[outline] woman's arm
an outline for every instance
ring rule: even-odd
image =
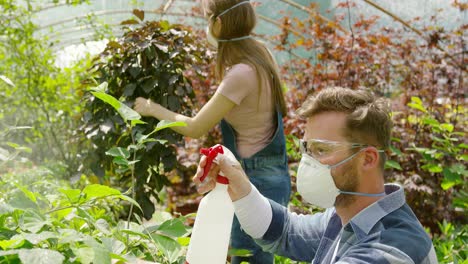
[[[158,104],[151,101],[151,100],[140,97],[136,99],[134,109],[143,116],[152,116],[160,120],[179,121],[185,122],[188,125],[184,127],[174,127],[170,128],[178,133],[193,138],[198,138],[205,134],[219,122],[236,104],[221,94],[216,92],[213,97],[206,103],[195,117],[188,117],[171,111]]]

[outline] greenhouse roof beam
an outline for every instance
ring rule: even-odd
[[[62,24],[67,22],[71,22],[77,19],[85,18],[89,16],[90,15],[107,15],[118,14],[127,13],[132,14],[132,10],[113,10],[109,11],[103,11],[91,12],[84,15],[78,16],[54,22],[54,23],[49,24],[40,26],[39,29],[43,29],[54,26]],[[163,14],[161,10],[142,10],[146,13],[155,14]],[[173,16],[187,16],[187,14],[185,13],[176,13],[168,12],[170,13],[165,13],[165,14]],[[194,15],[190,17],[194,17],[199,19],[203,19],[203,17]]]

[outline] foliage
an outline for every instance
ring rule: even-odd
[[[434,237],[433,241],[438,259],[442,263],[461,263],[466,264],[468,261],[468,225],[458,226],[458,227],[444,220],[442,223],[439,223],[440,233],[435,237]]]
[[[138,223],[120,220],[119,213],[123,210],[120,201],[126,201],[132,204],[129,215],[132,215],[133,205],[141,209],[135,200],[110,187],[86,182],[78,184],[85,186],[81,189],[71,188],[46,168],[34,168],[26,174],[14,173],[3,175],[0,179],[0,228],[0,263],[79,263],[111,263],[111,259],[119,262],[127,262],[137,258],[141,258],[164,263],[180,263],[184,258],[185,247],[189,241],[186,237],[191,230],[184,225],[185,217],[174,219],[163,214],[152,215],[154,219],[164,219],[150,225],[144,224],[137,215]],[[135,152],[145,147],[145,143],[156,141],[150,138],[151,134],[170,127],[183,125],[176,122],[161,121],[152,133],[147,135],[136,134],[136,141],[132,137],[133,144],[125,148],[113,148],[105,153],[115,158],[113,162],[118,165],[121,173],[130,171],[134,180],[134,166],[138,163]],[[108,94],[102,93],[105,83],[91,92],[95,97],[112,106],[128,124],[130,130],[142,122],[138,113]],[[135,197],[135,189],[131,188],[132,197]],[[81,181],[87,181],[84,175]],[[133,179],[132,187],[136,184]]]
[[[79,155],[84,143],[82,139],[78,137],[75,129],[78,125],[77,115],[80,111],[78,95],[76,91],[79,81],[85,74],[83,64],[67,69],[60,69],[54,66],[55,58],[46,40],[38,37],[35,33],[37,27],[32,20],[35,10],[31,0],[21,4],[14,0],[0,1],[0,62],[0,75],[6,78],[12,82],[0,81],[0,121],[11,126],[31,126],[31,129],[19,131],[13,135],[12,139],[19,144],[31,148],[34,155],[28,157],[35,162],[54,161],[62,163],[67,169],[67,174],[71,175],[76,172],[79,165]]]
[[[169,122],[165,120],[161,120],[153,131],[147,135],[143,135],[138,132],[134,134],[133,131],[138,124],[145,124],[145,122],[141,121],[141,116],[136,112],[123,103],[119,101],[115,98],[101,91],[107,87],[107,83],[104,83],[94,89],[96,91],[91,92],[93,96],[112,106],[119,114],[126,124],[131,138],[131,144],[125,148],[119,147],[113,147],[106,152],[106,155],[113,157],[112,161],[117,168],[116,173],[123,174],[129,172],[131,176],[131,185],[129,189],[132,194],[132,199],[136,198],[136,184],[135,170],[136,164],[140,162],[140,156],[137,156],[138,151],[145,149],[147,144],[153,142],[159,142],[166,143],[160,140],[150,137],[155,133],[164,129],[179,126],[186,126],[186,124],[182,122]],[[133,215],[133,203],[130,208],[128,222]],[[139,210],[143,209],[138,205]]]
[[[145,22],[135,28],[128,26],[122,38],[109,42],[104,52],[95,59],[92,70],[98,83],[107,82],[108,86],[103,91],[131,107],[135,99],[140,96],[150,99],[173,111],[190,116],[192,111],[194,94],[191,82],[183,74],[188,69],[196,72],[192,77],[204,78],[197,69],[197,65],[206,63],[205,49],[195,42],[189,28],[179,25],[170,25],[166,20],[158,22]],[[112,180],[118,181],[118,186],[129,187],[131,182],[129,172],[118,175],[112,157],[107,156],[105,152],[112,146],[122,147],[132,144],[132,137],[138,134],[149,134],[157,124],[158,120],[151,118],[142,118],[147,124],[134,127],[131,134],[123,119],[117,115],[109,106],[88,93],[85,98],[86,102],[86,109],[82,117],[83,125],[82,130],[93,143],[95,149],[87,156],[85,166],[89,166],[97,176],[113,175]],[[178,166],[174,143],[182,144],[182,136],[168,130],[153,136],[153,141],[148,143],[144,149],[138,151],[138,162],[135,166],[137,200],[143,209],[145,218],[150,218],[154,210],[154,205],[150,197],[158,197],[158,193],[168,182],[165,174]],[[135,9],[134,13],[140,20],[144,18],[143,12]],[[139,24],[135,19],[122,22],[124,25]]]
[[[445,29],[437,26],[438,14],[433,15],[431,23],[416,32],[410,31],[406,28],[378,26],[379,17],[350,17],[350,9],[356,7],[352,1],[339,3],[336,11],[338,15],[328,22],[311,6],[311,12],[307,18],[301,20],[287,16],[282,20],[283,33],[274,39],[278,44],[275,49],[289,52],[292,59],[282,66],[283,78],[288,86],[287,97],[289,113],[285,120],[285,132],[302,138],[304,126],[293,113],[309,94],[329,86],[339,86],[355,88],[367,87],[377,94],[390,97],[394,112],[394,139],[387,164],[388,172],[387,181],[397,181],[403,184],[408,192],[408,201],[424,225],[430,227],[433,232],[438,232],[437,223],[444,219],[466,223],[463,219],[463,213],[466,209],[466,192],[461,191],[466,185],[466,146],[464,142],[464,129],[466,125],[466,110],[464,106],[464,83],[467,77],[466,46],[462,36],[467,24],[451,29]],[[293,57],[299,50],[311,55],[304,58]],[[461,198],[450,205],[454,195]],[[410,99],[417,97],[420,103],[416,104]],[[422,113],[418,106],[423,106],[427,111]],[[420,19],[416,18],[406,24],[414,23]],[[347,25],[345,29],[338,25]],[[461,8],[460,12],[467,12]]]
[[[122,209],[119,201],[127,201],[135,203],[131,198],[110,187],[86,182],[80,184],[87,186],[82,189],[71,188],[66,182],[60,180],[47,169],[34,167],[22,173],[18,172],[2,175],[0,182],[0,263],[72,263],[111,263],[111,259],[119,263],[132,261],[137,258],[166,263],[180,263],[184,257],[184,251],[188,241],[189,228],[184,225],[185,218],[173,218],[168,214],[156,213],[150,223],[118,221],[117,213]]]
[[[395,178],[403,183],[411,192],[407,194],[407,199],[413,206],[425,212],[433,222],[425,225],[437,230],[433,223],[445,221],[464,222],[464,212],[466,212],[468,199],[466,193],[468,173],[466,169],[466,162],[467,158],[466,151],[465,134],[462,128],[467,126],[466,120],[457,120],[456,114],[466,116],[466,110],[462,105],[455,109],[449,104],[437,104],[427,107],[420,98],[415,96],[411,100],[405,113],[395,113],[395,121],[399,123],[394,141],[395,171]],[[404,177],[400,171],[404,171],[409,177]],[[400,140],[404,136],[410,140]]]
[[[28,147],[22,146],[16,143],[8,141],[9,135],[16,131],[25,129],[29,129],[32,127],[11,127],[7,126],[2,130],[0,130],[0,171],[1,173],[3,168],[11,161],[17,159],[20,154],[25,153],[31,153],[31,149]],[[3,127],[1,123],[0,124],[0,128]]]
[[[10,135],[18,131],[25,129],[29,129],[32,127],[25,127],[27,126],[22,127],[10,126],[3,124],[3,122],[0,122],[0,172],[2,172],[3,167],[9,162],[16,159],[22,153],[31,153],[31,149],[29,147],[25,147],[13,142],[9,141]],[[11,86],[15,86],[13,82],[8,78],[6,76],[0,75],[0,79],[5,83]],[[0,110],[0,120],[2,120],[3,114],[3,110]]]

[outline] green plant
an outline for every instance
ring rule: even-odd
[[[138,124],[145,124],[145,122],[141,121],[141,116],[136,112],[120,101],[104,92],[107,88],[107,83],[104,83],[94,88],[91,94],[95,97],[112,106],[119,114],[125,123],[131,138],[131,144],[125,148],[119,147],[113,147],[106,152],[106,155],[113,157],[112,161],[117,167],[116,172],[120,174],[130,173],[131,179],[131,184],[129,189],[132,194],[132,198],[136,199],[136,184],[135,167],[140,162],[141,156],[137,152],[146,148],[147,143],[158,142],[162,144],[166,144],[165,140],[151,138],[153,134],[166,128],[181,126],[186,126],[186,124],[182,122],[169,122],[165,120],[161,120],[153,131],[146,135],[144,135],[139,132],[134,133],[133,131]],[[129,219],[133,216],[133,203],[130,208]]]
[[[190,80],[183,75],[189,69],[201,78],[202,74],[197,70],[197,65],[206,62],[205,49],[195,42],[189,28],[179,25],[170,25],[166,20],[158,22],[146,22],[136,28],[127,28],[122,38],[109,42],[104,52],[94,60],[92,71],[98,83],[107,82],[106,93],[118,99],[128,106],[132,106],[135,99],[140,96],[148,98],[173,111],[190,116],[193,105],[194,94]],[[85,167],[90,167],[97,176],[111,175],[110,180],[118,181],[119,186],[129,187],[131,183],[131,171],[117,171],[118,166],[113,162],[114,158],[106,155],[106,151],[114,146],[119,147],[131,145],[138,134],[142,135],[151,133],[159,120],[152,118],[142,118],[147,124],[135,126],[131,131],[127,129],[124,119],[119,116],[107,105],[90,94],[85,96],[86,104],[82,119],[83,123],[82,131],[90,138],[95,148],[86,158]],[[169,129],[150,136],[155,139],[138,151],[138,162],[134,167],[136,178],[136,199],[143,209],[144,218],[150,218],[155,209],[151,197],[158,199],[158,194],[162,187],[169,183],[165,175],[178,166],[174,144],[182,144],[182,137]],[[144,13],[134,11],[138,18],[143,19]],[[134,24],[139,22],[133,20],[122,22],[126,24]]]
[[[467,207],[467,198],[466,189],[468,185],[466,179],[468,175],[466,168],[466,161],[468,157],[466,153],[467,145],[465,141],[465,133],[462,128],[468,123],[461,117],[466,115],[466,109],[461,105],[454,107],[450,104],[430,103],[419,97],[413,96],[408,103],[408,107],[394,113],[394,120],[397,126],[394,134],[392,150],[392,168],[395,172],[392,177],[401,182],[410,190],[406,196],[408,201],[419,213],[421,221],[433,231],[438,232],[437,223],[445,220],[454,223],[466,224],[465,214]]]
[[[111,259],[126,261],[137,258],[142,258],[165,263],[178,263],[184,259],[184,248],[188,243],[189,228],[184,225],[185,217],[173,219],[162,213],[152,217],[157,224],[147,225],[136,215],[137,223],[119,220],[114,212],[123,210],[118,200],[123,200],[132,203],[129,215],[132,215],[134,204],[141,210],[135,200],[110,187],[96,184],[87,185],[82,189],[67,188],[66,184],[46,175],[30,175],[26,178],[11,174],[1,178],[0,189],[2,194],[0,210],[0,247],[4,250],[0,254],[0,263],[20,262],[26,263],[111,263]],[[114,147],[105,153],[113,157],[113,162],[118,165],[120,173],[131,172],[132,184],[129,192],[135,197],[134,165],[138,163],[136,152],[145,147],[146,143],[156,141],[149,136],[154,133],[169,127],[184,124],[161,121],[152,133],[146,135],[136,134],[132,144],[125,148]],[[108,84],[104,83],[91,92],[95,97],[110,105],[118,112],[125,122],[132,135],[132,128],[143,123],[137,113],[113,97],[103,92]],[[162,217],[165,221],[156,221]]]
[[[131,198],[110,187],[96,184],[88,184],[82,189],[71,188],[65,181],[59,179],[48,170],[44,168],[33,168],[27,171],[4,174],[0,179],[0,263],[45,263],[49,264],[62,263],[111,263],[112,259],[120,263],[132,261],[137,258],[166,263],[180,263],[184,257],[184,251],[189,239],[185,237],[190,233],[190,228],[184,225],[185,217],[173,218],[166,213],[156,213],[150,223],[121,221],[115,216],[115,212],[122,211],[121,200],[137,204]]]
[[[5,126],[4,130],[0,130],[0,172],[3,167],[7,165],[8,162],[14,160],[22,153],[31,153],[31,149],[28,147],[22,146],[16,143],[8,141],[8,135],[14,131],[26,129],[30,129],[32,127],[21,127],[9,126]],[[4,127],[0,123],[0,128]]]
[[[308,262],[304,262],[294,261],[290,259],[284,257],[278,256],[276,254],[275,258],[274,263],[279,264],[305,264]]]
[[[421,112],[423,115],[409,115],[408,122],[419,125],[421,130],[430,130],[432,141],[430,147],[419,147],[415,146],[409,149],[417,152],[421,154],[423,163],[422,169],[430,173],[442,173],[444,177],[441,184],[442,190],[447,190],[460,185],[466,184],[466,177],[468,177],[468,172],[465,167],[464,162],[468,161],[468,156],[465,152],[468,146],[463,140],[465,135],[464,131],[454,131],[454,125],[450,123],[442,123],[438,121],[436,115],[425,108],[420,98],[416,97],[412,97],[408,106]],[[460,107],[458,111],[464,113],[463,107]]]
[[[9,135],[13,132],[25,129],[31,129],[31,127],[23,126],[19,127],[15,126],[8,126],[3,123],[3,107],[0,111],[0,171],[8,162],[16,159],[19,154],[24,153],[31,153],[31,148],[19,145],[19,144],[9,141]],[[0,80],[12,87],[16,85],[7,77],[3,75],[0,75]]]
[[[114,147],[105,153],[113,157],[113,161],[119,168],[120,174],[130,171],[132,179],[131,187],[128,191],[132,197],[126,196],[118,190],[102,185],[85,183],[83,189],[69,188],[68,184],[51,176],[51,170],[36,170],[25,177],[11,173],[0,178],[0,246],[3,250],[0,254],[0,263],[14,263],[19,261],[25,263],[111,263],[112,258],[118,261],[126,261],[137,258],[142,258],[165,263],[178,263],[184,259],[184,246],[188,244],[189,228],[184,225],[185,218],[172,219],[160,214],[153,216],[153,224],[144,224],[136,214],[135,217],[138,223],[119,220],[118,213],[122,211],[121,201],[126,201],[131,204],[129,216],[133,216],[133,205],[141,208],[135,200],[135,167],[138,150],[143,149],[148,142],[158,141],[151,138],[151,134],[172,126],[179,126],[184,124],[161,121],[152,133],[145,135],[136,133],[134,139],[132,130],[136,125],[144,123],[137,113],[113,97],[103,92],[108,84],[104,83],[91,92],[95,97],[112,106],[120,115],[130,131],[133,143],[126,148]],[[165,221],[156,221],[163,216]]]
[[[0,74],[2,81],[0,81],[0,118],[6,124],[13,126],[30,126],[31,129],[19,131],[11,136],[13,141],[32,150],[33,155],[24,155],[36,163],[52,161],[63,164],[66,169],[66,173],[69,177],[76,172],[80,163],[80,152],[84,144],[84,138],[77,137],[76,128],[79,122],[77,115],[80,111],[79,96],[75,89],[79,86],[79,80],[85,75],[86,61],[68,69],[60,69],[54,65],[55,57],[47,39],[39,36],[36,31],[38,27],[34,22],[34,13],[38,8],[32,0],[24,1],[9,0],[0,2],[1,21],[0,26]],[[66,1],[71,4],[80,1]]]
[[[456,226],[451,223],[444,220],[442,223],[439,223],[440,234],[436,235],[433,239],[433,241],[438,259],[442,263],[457,263],[464,264],[468,263],[468,225]]]

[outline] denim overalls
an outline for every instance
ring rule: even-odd
[[[264,148],[249,158],[241,159],[237,151],[236,136],[232,127],[224,120],[221,121],[221,126],[223,138],[223,145],[227,147],[236,157],[240,162],[251,182],[259,191],[264,196],[285,206],[288,204],[291,191],[291,184],[287,160],[285,138],[281,112],[277,110],[277,128],[270,143]],[[231,234],[231,248],[236,249],[247,249],[254,255],[248,258],[242,257],[232,257],[231,264],[237,264],[243,261],[253,263],[270,264],[274,262],[274,254],[263,252],[250,236],[245,233],[240,227],[237,217],[234,218]]]

